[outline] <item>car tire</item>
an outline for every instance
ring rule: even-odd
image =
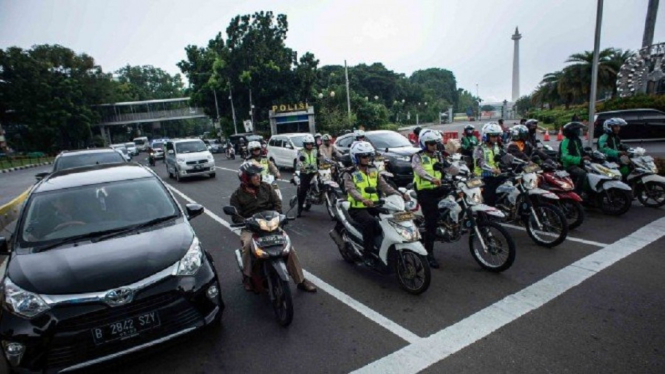
[[[177,170],[177,166],[174,171],[176,181],[179,183],[182,182],[179,171]]]
[[[216,177],[216,173],[214,172],[209,174],[210,178],[215,178]]]
[[[293,164],[293,168],[294,172],[296,171],[297,167],[297,161],[298,160],[294,159]]]
[[[169,179],[173,179],[173,175],[170,171],[168,165],[164,165],[166,166],[166,169]]]

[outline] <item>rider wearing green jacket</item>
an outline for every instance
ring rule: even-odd
[[[621,127],[626,126],[627,122],[621,118],[610,118],[603,123],[604,134],[598,139],[598,149],[607,156],[608,160],[618,162],[621,164],[620,170],[623,176],[626,176],[630,171],[628,165],[621,162],[621,156],[626,156],[628,147],[621,143],[621,140],[619,134]]]
[[[584,155],[582,142],[580,138],[582,130],[585,126],[579,122],[570,122],[563,127],[564,140],[561,142],[559,150],[561,161],[565,170],[570,174],[575,184],[576,193],[581,194],[583,188],[583,184],[586,178],[586,172],[583,167],[583,159],[589,159],[589,157]]]

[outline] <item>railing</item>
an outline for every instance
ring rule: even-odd
[[[194,108],[186,108],[171,110],[152,111],[140,113],[130,113],[107,116],[103,117],[101,124],[116,124],[127,123],[144,122],[157,121],[161,119],[174,118],[186,118],[203,117],[205,114],[202,108],[192,107]]]

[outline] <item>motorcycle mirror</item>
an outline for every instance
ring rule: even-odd
[[[232,206],[225,206],[223,209],[224,213],[230,216],[233,216],[238,215],[238,212],[236,208]]]
[[[307,159],[303,156],[300,156],[299,159],[299,160],[303,162]]]
[[[373,194],[377,193],[377,189],[373,187],[366,187],[364,191],[367,193],[372,194]]]

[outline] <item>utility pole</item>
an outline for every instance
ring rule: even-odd
[[[235,134],[237,134],[237,124],[235,111],[232,96],[232,92],[230,84],[229,87],[229,99],[231,103],[232,113]]]
[[[642,48],[647,47],[653,44],[654,31],[657,15],[659,0],[649,0],[648,8],[645,23],[645,27],[643,37]]]
[[[254,107],[252,101],[252,91],[250,87],[249,92],[250,111],[250,118],[252,122],[252,132],[255,133],[256,129],[256,125],[254,122],[254,115],[253,111]]]
[[[592,69],[592,78],[589,103],[589,124],[591,133],[589,134],[587,146],[592,147],[593,141],[594,120],[595,114],[595,106],[597,87],[599,51],[602,18],[603,6],[603,0],[598,0],[596,23]]]
[[[344,61],[345,65],[345,74],[346,84],[347,104],[348,116],[349,120],[349,124],[351,124],[351,116],[350,97],[349,81],[348,76],[348,70],[346,60]]]
[[[213,88],[214,97],[215,101],[215,107],[217,116],[215,121],[216,123],[218,122],[220,117],[219,112],[218,102],[217,99],[216,90]]]

